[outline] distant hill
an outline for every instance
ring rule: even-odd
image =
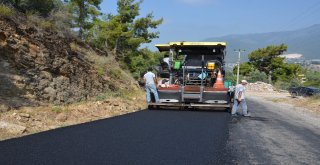
[[[296,53],[303,54],[306,59],[320,59],[320,24],[316,24],[307,28],[291,31],[275,32],[255,34],[231,35],[224,36],[220,37],[214,37],[205,39],[204,41],[223,41],[227,42],[227,52],[226,62],[236,62],[236,53],[234,53],[234,49],[244,49],[247,51],[242,55],[244,55],[241,59],[244,61],[248,60],[247,55],[252,51],[258,48],[262,48],[272,44],[277,45],[283,43],[288,46],[288,51],[284,54]]]

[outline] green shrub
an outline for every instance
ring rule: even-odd
[[[40,26],[39,24],[40,28],[47,30],[52,29],[53,29],[53,23],[49,21],[44,21],[40,22]]]
[[[259,81],[266,82],[267,84],[268,80],[268,75],[267,77],[266,73],[258,71],[259,70],[255,70],[253,71],[248,74],[248,78],[247,78],[249,82],[255,82]]]
[[[76,36],[74,31],[71,30],[72,15],[66,10],[68,9],[62,8],[58,10],[51,11],[49,16],[47,19],[51,21],[54,27],[60,35],[62,35],[66,37],[72,38]]]
[[[296,78],[292,79],[289,81],[289,86],[291,87],[295,87],[302,86],[301,80],[300,80]]]
[[[41,18],[38,13],[36,13],[31,11],[27,11],[26,14],[27,19],[26,19],[28,24],[30,25],[37,26],[37,27],[40,26],[41,21],[42,22]]]
[[[288,83],[287,82],[281,81],[280,80],[274,83],[274,87],[279,90],[284,90],[289,88],[290,87]]]
[[[58,106],[55,106],[51,107],[51,110],[56,113],[60,113],[64,110],[60,107]]]
[[[311,97],[313,100],[317,100],[320,101],[320,94],[316,94]]]
[[[237,76],[232,73],[234,72],[229,71],[228,70],[225,74],[224,80],[227,81],[233,82],[231,83],[234,84],[235,84],[237,79]]]
[[[137,91],[133,90],[134,91],[130,91],[125,89],[119,89],[115,91],[109,91],[103,94],[101,94],[95,97],[96,102],[97,101],[101,101],[105,100],[109,98],[120,98],[128,100],[131,100],[133,96],[137,95]]]
[[[22,12],[30,11],[34,11],[38,13],[42,16],[48,16],[51,11],[61,8],[63,6],[63,2],[60,0],[0,0],[3,1],[6,3],[9,3],[17,9]]]
[[[111,68],[109,71],[109,76],[113,79],[120,79],[122,76],[121,70],[119,69]]]
[[[1,16],[5,16],[6,17],[11,15],[12,13],[12,12],[11,8],[8,7],[2,4],[0,4],[0,14]]]
[[[278,80],[279,81],[275,82],[274,87],[280,90],[286,90],[291,87],[294,87],[301,86],[301,83],[299,79],[292,79],[288,81],[284,81]]]
[[[106,94],[103,94],[96,96],[95,100],[98,101],[102,101],[107,99],[107,95]]]
[[[105,69],[103,67],[99,67],[97,70],[98,75],[103,76],[105,73]]]
[[[51,20],[46,20],[37,13],[36,12],[28,11],[26,13],[27,19],[27,23],[32,26],[35,26],[41,29],[45,30],[54,29],[54,25]]]
[[[307,81],[304,84],[304,86],[312,86],[320,88],[320,72],[314,72],[310,71],[306,73],[306,77]]]

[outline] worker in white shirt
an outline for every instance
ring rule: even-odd
[[[235,90],[234,102],[232,110],[232,116],[237,116],[236,112],[237,112],[239,105],[241,106],[243,116],[247,117],[251,116],[250,115],[247,110],[247,106],[245,96],[245,86],[249,83],[245,80],[242,80],[240,84],[236,85]]]
[[[170,65],[170,60],[169,55],[165,54],[167,55],[164,55],[163,61],[168,64],[169,67]]]
[[[152,70],[151,66],[148,70],[148,71],[144,76],[145,85],[146,95],[147,103],[150,103],[151,101],[151,92],[153,93],[155,98],[155,102],[159,102],[159,98],[156,86],[157,80],[155,75],[156,74],[152,73],[153,68]]]

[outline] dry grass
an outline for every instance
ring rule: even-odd
[[[42,17],[38,14],[33,12],[28,11],[26,14],[27,19],[26,19],[28,26],[33,26],[39,29],[40,30],[57,30],[55,22],[49,18],[46,19]]]
[[[297,97],[299,98],[289,98],[281,100],[281,102],[287,103],[289,104],[308,109],[310,112],[314,112],[315,113],[320,114],[320,99],[318,98],[311,97],[307,98]]]
[[[93,63],[93,66],[97,72],[97,74],[103,77],[110,82],[109,83],[109,84],[112,91],[126,90],[130,90],[132,92],[139,91],[138,85],[134,82],[136,82],[131,75],[129,71],[124,71],[124,70],[120,68],[119,63],[114,59],[116,58],[112,55],[105,56],[103,55],[98,55],[94,50],[90,50],[83,48],[76,43],[71,43],[70,45],[71,49],[85,55],[86,58],[92,63]]]
[[[269,93],[267,92],[253,93],[252,92],[249,94],[261,97],[274,102],[277,103],[284,103],[298,107],[300,107],[312,113],[320,114],[320,96],[308,97],[302,97],[292,98],[289,93]]]
[[[23,136],[44,131],[58,128],[93,121],[107,118],[134,112],[140,110],[145,109],[146,105],[144,95],[141,95],[134,97],[131,96],[130,99],[118,98],[106,98],[102,100],[96,101],[88,101],[76,103],[69,105],[61,106],[57,106],[29,107],[24,107],[18,110],[14,110],[4,113],[0,114],[0,119],[2,122],[6,122],[23,126],[27,128],[23,134],[13,134],[4,129],[0,129],[0,141],[11,138]],[[20,115],[21,113],[25,114],[29,114],[30,118],[26,121],[22,121]],[[65,120],[62,121],[58,119],[58,115],[63,115],[67,116]]]

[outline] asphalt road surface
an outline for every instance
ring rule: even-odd
[[[252,117],[232,117],[225,112],[156,110],[150,111],[146,110],[126,115],[80,125],[62,128],[25,137],[0,142],[0,165],[11,164],[69,164],[103,164],[136,165],[151,164],[180,165],[233,164],[320,164],[320,124],[319,117],[312,118],[293,110],[295,108],[277,104],[257,98],[249,97],[248,104]]]
[[[33,164],[69,164],[109,164],[126,164],[130,165],[155,164],[171,164],[175,165],[180,164],[225,164],[225,149],[228,136],[228,124],[230,116],[228,113],[222,112],[166,111],[153,110],[153,111],[144,110],[136,113],[75,126],[63,128],[17,139],[0,142],[0,165],[11,164]]]

